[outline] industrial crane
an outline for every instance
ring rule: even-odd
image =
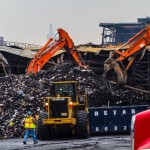
[[[53,37],[49,39],[45,45],[39,50],[30,62],[27,68],[27,73],[31,73],[35,74],[42,69],[42,68],[55,53],[62,48],[63,48],[70,54],[71,54],[80,67],[82,67],[86,68],[87,66],[86,67],[85,63],[80,55],[80,54],[75,47],[73,42],[71,38],[69,36],[67,32],[62,29],[57,29],[57,33]],[[55,37],[58,34],[59,36],[59,38],[57,40]]]
[[[138,52],[142,50],[147,46],[150,44],[150,26],[148,26],[145,28],[133,37],[130,39],[118,49],[114,50],[113,55],[104,62],[104,70],[103,75],[104,83],[108,90],[113,90],[119,88],[123,87],[126,84],[127,80],[127,73],[135,58],[137,53]],[[111,85],[112,85],[110,81],[109,80],[115,73],[115,78],[116,84],[114,88],[115,89],[112,89]],[[130,45],[127,49],[122,51],[121,49],[128,44],[130,44]],[[123,62],[128,59],[128,64],[127,62],[126,67],[123,63]]]

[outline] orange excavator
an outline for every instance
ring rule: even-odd
[[[133,37],[130,39],[118,49],[114,50],[113,55],[104,62],[104,70],[103,75],[104,83],[108,90],[115,90],[115,89],[123,87],[126,84],[127,80],[127,73],[135,58],[136,58],[136,54],[140,51],[146,49],[144,48],[150,44],[150,26],[148,26],[145,28]],[[126,44],[130,44],[130,45],[126,50],[122,50],[124,46],[128,45]],[[115,81],[115,82],[112,81],[116,80]],[[114,86],[111,85],[113,84]],[[127,65],[124,65],[125,64]]]
[[[63,48],[70,54],[71,54],[80,67],[87,68],[86,64],[85,63],[80,55],[80,54],[75,47],[73,42],[71,38],[69,36],[67,32],[62,29],[57,29],[57,33],[53,36],[55,37],[50,38],[47,42],[37,53],[33,58],[29,64],[27,68],[27,73],[31,73],[35,74],[42,69],[42,68],[55,53],[62,48]],[[58,33],[59,37],[60,38],[55,38]]]

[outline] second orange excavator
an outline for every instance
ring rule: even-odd
[[[57,32],[52,39],[51,37],[44,46],[38,51],[29,64],[27,68],[27,73],[32,73],[34,74],[41,70],[42,68],[55,53],[62,48],[63,48],[70,54],[71,54],[80,67],[87,68],[86,64],[85,63],[74,45],[73,41],[72,40],[69,36],[67,32],[62,29],[57,29]],[[58,33],[59,37],[60,38],[55,38]]]
[[[122,87],[126,84],[127,80],[127,72],[132,64],[135,58],[136,58],[136,54],[140,51],[145,49],[146,46],[150,45],[150,26],[148,26],[145,28],[133,37],[126,43],[122,45],[119,49],[114,50],[114,52],[112,56],[105,61],[104,65],[104,69],[103,76],[104,82],[107,88],[108,89],[112,91],[113,90]],[[123,47],[127,45],[127,44],[131,44],[130,45],[126,50],[122,50]],[[115,86],[110,86],[113,85],[109,83],[113,83],[112,82],[114,78],[116,82]],[[123,63],[128,59],[126,66]],[[112,77],[113,75],[115,77],[113,78]]]

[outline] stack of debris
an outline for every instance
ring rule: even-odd
[[[102,78],[101,78],[96,74],[94,72],[85,70],[75,66],[73,63],[68,63],[62,65],[54,66],[45,71],[41,71],[34,75],[33,74],[29,75],[18,75],[20,76],[12,75],[6,76],[0,78],[0,136],[3,138],[7,138],[22,137],[24,133],[24,129],[22,123],[26,115],[26,112],[30,110],[34,114],[38,114],[43,111],[41,98],[44,96],[49,96],[53,94],[53,92],[51,89],[51,82],[58,81],[73,80],[77,80],[80,85],[80,91],[88,96],[89,102],[89,107],[94,106],[98,107],[103,106],[107,106],[108,101],[110,105],[121,105],[144,104],[148,104],[149,96],[141,92],[137,92],[132,90],[127,89],[118,91],[116,95],[112,94],[106,90],[103,84]],[[44,87],[40,86],[44,84]]]

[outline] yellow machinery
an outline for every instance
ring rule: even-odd
[[[89,127],[88,110],[87,97],[84,95],[79,95],[78,85],[77,81],[65,81],[61,82],[53,82],[51,91],[52,90],[54,94],[52,97],[44,97],[44,104],[45,112],[40,114],[39,119],[38,117],[37,132],[37,136],[42,140],[48,140],[53,138],[54,133],[58,132],[62,134],[69,132],[76,135],[77,137],[82,139],[84,138],[88,138],[89,134]]]

